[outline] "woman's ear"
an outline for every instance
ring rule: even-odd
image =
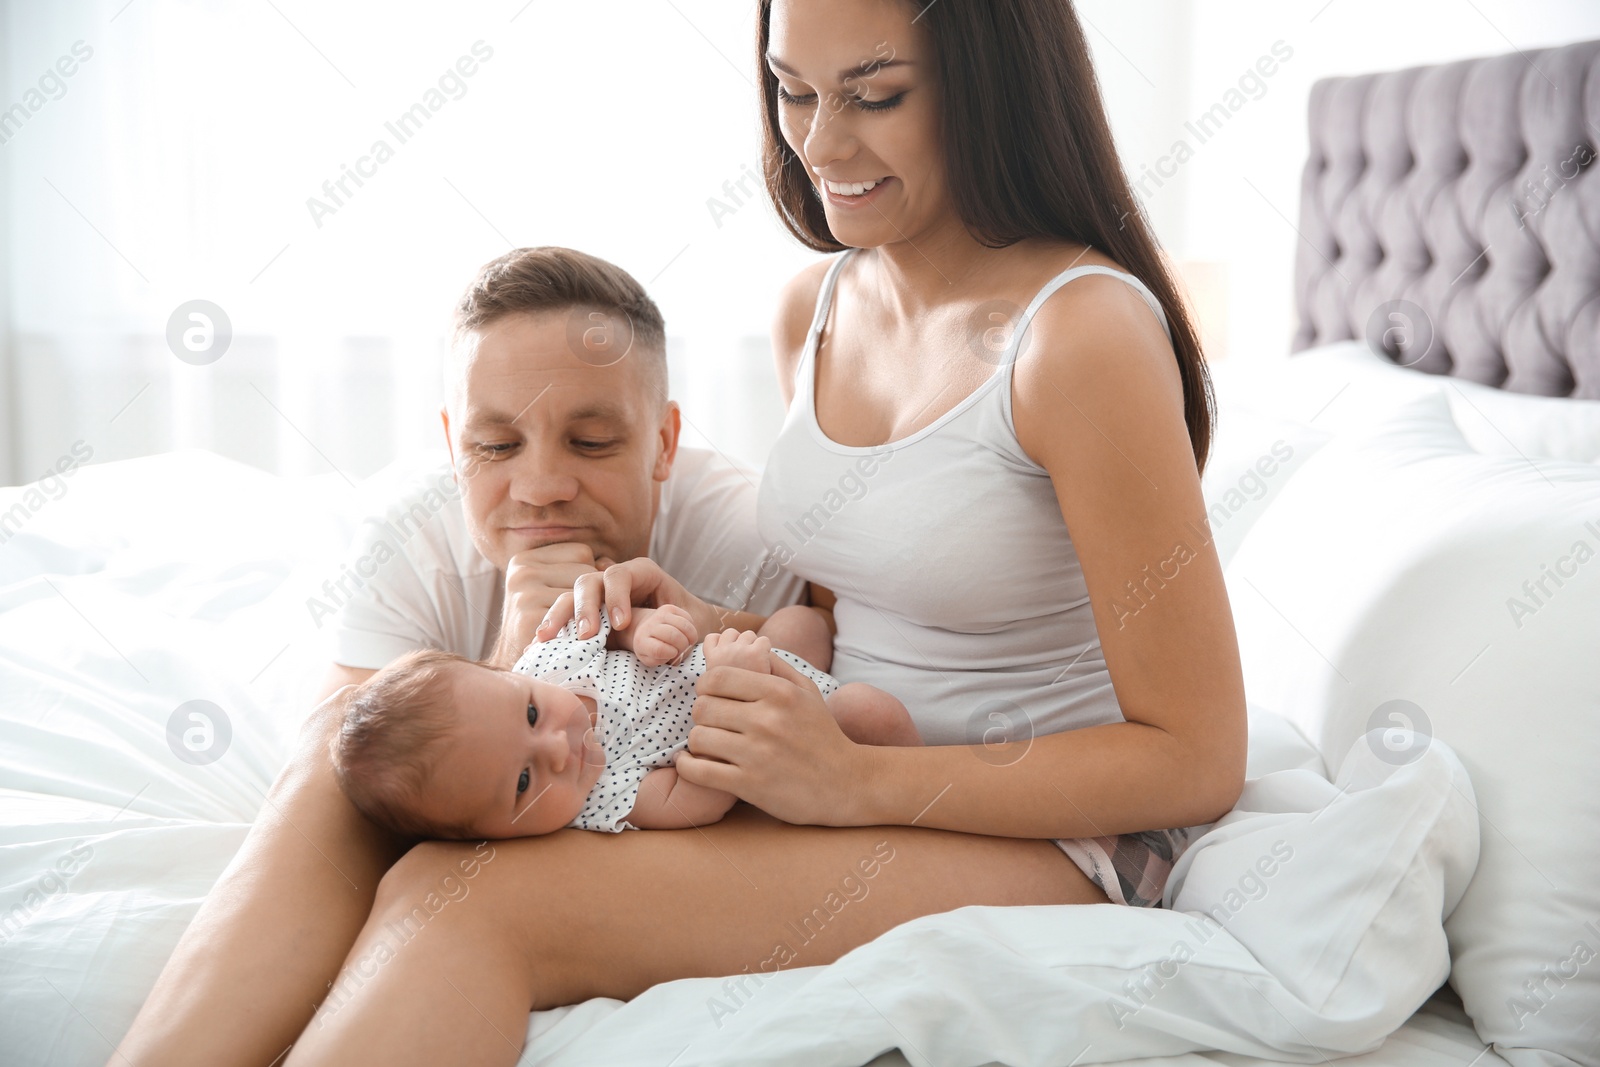
[[[652,472],[652,478],[658,482],[664,482],[670,476],[676,454],[681,426],[681,415],[678,403],[669,400],[666,404],[658,432],[659,444],[656,460]]]

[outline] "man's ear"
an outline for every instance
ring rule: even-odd
[[[675,459],[681,427],[681,415],[678,403],[668,400],[659,429],[659,445],[657,457],[652,473],[653,480],[660,482],[666,481],[670,475]]]
[[[451,432],[448,406],[441,407],[440,413],[445,440],[451,459],[452,476],[455,480],[459,481],[453,446],[453,437]]]

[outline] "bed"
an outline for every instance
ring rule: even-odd
[[[1218,440],[1205,480],[1209,530],[1225,563],[1251,703],[1250,779],[1241,803],[1183,856],[1163,908],[970,908],[905,924],[829,966],[661,984],[628,1003],[601,999],[530,1015],[524,1064],[1088,1064],[1186,1065],[1345,1061],[1365,1067],[1598,1067],[1600,1048],[1600,858],[1587,836],[1600,821],[1600,673],[1592,669],[1600,619],[1600,302],[1600,177],[1570,160],[1592,145],[1600,114],[1600,42],[1318,84],[1313,92],[1295,285],[1302,324],[1291,357],[1218,366]],[[421,457],[351,489],[337,477],[281,479],[201,451],[75,468],[34,485],[0,492],[0,1063],[18,1066],[104,1063],[182,931],[256,817],[328,655],[315,604],[339,575],[355,525]],[[1512,198],[1549,169],[1537,199]]]

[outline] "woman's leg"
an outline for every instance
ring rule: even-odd
[[[357,813],[337,786],[324,748],[338,708],[326,701],[306,720],[296,755],[276,780],[243,846],[218,881],[179,942],[134,1023],[108,1062],[114,1065],[269,1065],[279,1058],[307,1024],[368,916],[382,876],[404,849]]]
[[[285,1067],[363,1062],[392,1064],[514,1064],[531,1009],[574,1003],[596,995],[628,999],[658,982],[690,976],[717,976],[826,963],[912,918],[973,904],[1024,905],[1107,902],[1105,897],[1053,843],[900,826],[829,828],[788,825],[741,803],[720,823],[699,829],[601,834],[568,829],[548,836],[472,845],[429,842],[410,852],[383,880],[375,907],[324,1007],[293,1048]]]

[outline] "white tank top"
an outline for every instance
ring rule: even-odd
[[[819,427],[814,404],[817,351],[840,270],[856,251],[839,254],[826,275],[796,377],[793,403],[765,467],[759,497],[758,528],[774,558],[800,577],[835,592],[837,633],[832,673],[840,682],[865,682],[901,698],[927,744],[989,744],[1123,720],[1099,641],[1083,576],[1048,473],[1025,454],[1017,441],[1012,414],[1011,367],[1037,308],[1062,285],[1087,273],[1118,276],[1136,289],[1168,328],[1159,302],[1136,277],[1098,265],[1067,269],[1042,288],[1018,320],[993,375],[950,411],[918,432],[884,445],[861,447],[836,444]]]

